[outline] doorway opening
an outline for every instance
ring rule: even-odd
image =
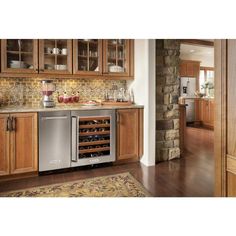
[[[171,191],[175,188],[174,196],[202,196],[209,197],[214,196],[214,168],[215,164],[214,155],[214,85],[214,40],[176,40],[156,40],[156,86],[157,90],[156,95],[156,106],[157,110],[156,121],[156,160],[158,163],[158,170],[165,169],[165,179],[169,180],[168,185],[172,186]]]
[[[184,135],[183,152],[180,154],[186,159],[191,159],[195,160],[196,168],[202,168],[202,172],[208,184],[209,193],[213,192],[214,186],[214,108],[215,104],[214,97],[214,88],[215,84],[214,75],[214,40],[201,41],[201,40],[194,42],[186,40],[182,40],[180,46],[180,66],[179,70],[180,78],[180,103],[185,105],[186,112],[179,118],[184,120],[183,127],[180,127],[185,130],[180,134]]]

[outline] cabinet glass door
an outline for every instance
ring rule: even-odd
[[[38,71],[38,52],[37,48],[38,48],[37,40],[27,39],[7,39],[1,41],[1,46],[2,72],[10,72],[15,73],[13,72],[32,73],[37,73]]]
[[[108,40],[104,40],[105,42],[105,48],[104,53],[105,51],[104,60],[104,72],[107,73],[115,75],[129,75],[129,71],[130,61],[129,62],[130,56],[130,51],[129,53],[130,45],[130,40],[120,39],[112,39]]]
[[[40,40],[39,45],[39,73],[60,74],[71,74],[72,72],[72,40],[60,39],[46,39],[44,40]]]
[[[90,75],[97,74],[101,74],[102,72],[102,40],[94,39],[79,39],[73,41],[74,51],[74,73],[77,74]]]

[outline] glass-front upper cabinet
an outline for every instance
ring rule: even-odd
[[[131,59],[131,50],[133,50],[132,40],[120,39],[110,39],[108,40],[104,40],[104,54],[103,69],[103,73],[107,74],[111,74],[115,76],[122,76],[120,75],[126,76],[130,76],[133,69],[133,62]]]
[[[11,73],[38,73],[38,40],[28,39],[4,39],[2,40],[1,41],[1,69],[4,74],[4,72]]]
[[[73,64],[74,62],[73,72],[74,74],[89,75],[95,75],[102,74],[102,40],[94,39],[75,39],[77,40],[73,40],[73,48],[74,52],[73,55]]]
[[[42,40],[39,40],[39,73],[56,74],[71,74],[72,72],[72,40],[62,39],[46,39]]]

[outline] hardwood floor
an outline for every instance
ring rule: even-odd
[[[139,163],[135,163],[113,166],[105,166],[97,168],[85,168],[64,173],[57,173],[11,181],[0,182],[0,192],[15,190],[19,189],[58,183],[93,177],[114,174],[124,172],[130,172],[136,179],[142,183],[145,187],[153,196],[164,197],[191,197],[212,197],[214,189],[214,169],[213,146],[213,131],[204,129],[193,128],[187,127],[186,144],[187,147],[183,158],[178,159],[167,162],[163,162],[151,167],[147,167]]]

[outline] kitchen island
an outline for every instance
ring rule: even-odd
[[[189,98],[184,98],[184,104],[188,104],[190,100],[193,104],[194,102],[193,112],[193,116],[191,120],[194,124],[202,126],[210,129],[214,129],[214,98],[210,97],[209,98],[207,97],[200,98],[196,97],[193,97]],[[187,116],[188,114],[188,106],[187,108]],[[188,118],[187,121],[188,123]]]

